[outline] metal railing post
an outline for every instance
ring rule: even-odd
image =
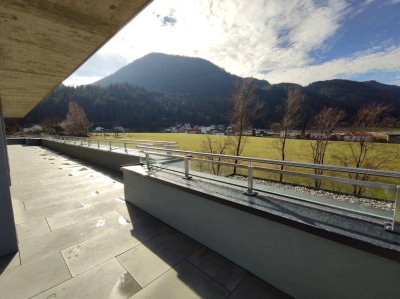
[[[100,148],[100,142],[98,138],[97,143],[97,147]]]
[[[247,182],[248,186],[246,192],[245,190],[244,194],[250,196],[254,196],[258,193],[253,190],[253,180],[254,182],[253,175],[253,168],[250,164],[248,167],[248,173]]]
[[[189,166],[190,158],[192,157],[187,156],[189,157],[184,157],[184,170],[185,174],[183,178],[184,179],[190,180],[193,177],[191,176],[190,176],[189,172],[190,164]]]
[[[146,165],[147,169],[150,170],[150,162],[149,153],[145,153]]]
[[[127,145],[125,141],[124,144],[125,153],[127,153]]]
[[[90,146],[90,138],[87,139],[88,145],[89,148]]]
[[[111,142],[110,140],[109,143],[109,150],[112,151]]]
[[[386,223],[385,225],[385,229],[392,232],[396,233],[400,233],[400,186],[397,186],[395,202],[393,217],[393,219],[392,223]]]

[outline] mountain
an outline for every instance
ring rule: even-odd
[[[392,113],[398,117],[400,116],[400,86],[388,85],[373,81],[360,82],[348,80],[335,79],[335,80],[322,81],[314,82],[304,88],[311,94],[314,94],[315,98],[319,97],[319,101],[325,106],[332,106],[339,107],[344,110],[348,116],[348,120],[350,121],[352,116],[355,114],[360,107],[375,103],[391,106]]]
[[[221,68],[204,59],[156,53],[152,53],[130,63],[113,74],[98,81],[93,84],[104,87],[116,83],[126,83],[143,86],[147,89],[160,91],[169,94],[177,94],[196,95],[218,97],[227,97],[237,82],[243,78],[230,74]],[[270,84],[266,81],[258,80],[257,84],[267,86]]]
[[[228,73],[219,67],[204,59],[154,53],[133,62],[111,75],[91,85],[76,87],[60,86],[30,113],[24,118],[23,123],[38,123],[48,116],[55,116],[61,119],[65,118],[69,101],[76,101],[84,108],[90,121],[99,126],[111,127],[117,124],[140,131],[154,131],[173,124],[188,122],[193,125],[228,124],[231,109],[229,98],[235,87],[243,78]],[[282,107],[288,91],[292,87],[301,88],[305,96],[304,111],[306,117],[303,125],[324,107],[337,107],[346,111],[346,122],[350,125],[358,109],[372,103],[381,103],[392,107],[392,116],[400,119],[400,86],[382,84],[375,81],[360,82],[336,79],[316,82],[304,87],[293,83],[270,84],[264,80],[255,80],[256,88],[255,95],[264,107],[258,114],[253,123],[255,127],[266,127],[275,122],[279,122],[283,113]]]
[[[185,97],[170,95],[157,91],[150,91],[141,86],[137,86],[126,83],[119,83],[103,87],[95,85],[90,85],[75,87],[70,87],[62,85],[58,87],[23,119],[22,124],[41,123],[46,117],[55,117],[61,120],[65,118],[68,110],[68,103],[74,101],[84,108],[88,118],[94,125],[109,128],[116,126],[121,126],[134,129],[136,131],[156,131],[162,128],[179,123],[188,123],[204,125],[212,123],[225,123],[229,122],[228,102],[226,98],[217,99],[211,98],[205,98],[201,100],[189,100]]]
[[[383,84],[373,80],[369,81],[362,82],[364,83],[371,86],[378,88],[383,90],[390,91],[397,93],[400,93],[400,86],[393,85],[389,85]]]

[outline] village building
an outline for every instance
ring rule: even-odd
[[[400,132],[396,132],[398,133],[389,133],[387,136],[387,142],[390,143],[400,143]]]
[[[297,138],[300,134],[301,136],[301,131],[293,130],[288,132],[287,131],[286,137],[289,138]],[[280,133],[280,137],[283,138],[285,137],[285,131],[281,131]]]
[[[371,133],[365,132],[346,132],[343,136],[343,140],[346,141],[366,141],[368,142],[373,141],[373,136]]]
[[[97,127],[92,131],[97,132],[104,132],[104,128],[102,127]]]

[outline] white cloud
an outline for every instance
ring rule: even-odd
[[[65,85],[70,86],[74,86],[90,84],[95,82],[101,79],[103,77],[97,76],[85,76],[73,74],[62,83]]]
[[[97,76],[102,77],[115,71],[121,66],[152,52],[157,52],[205,58],[232,73],[242,76],[251,76],[260,77],[260,71],[269,72],[266,78],[273,82],[289,81],[303,84],[323,78],[331,78],[345,71],[355,72],[364,69],[376,68],[372,63],[378,63],[378,59],[357,57],[358,65],[349,66],[355,63],[354,58],[343,58],[316,66],[312,66],[314,62],[310,52],[327,48],[328,41],[336,37],[344,19],[358,13],[374,0],[367,0],[356,6],[352,6],[345,0],[320,1],[316,0],[186,0],[156,0],[150,5],[108,43],[84,66],[76,73],[74,82],[78,82],[80,75],[87,77]],[[95,71],[98,65],[102,66],[101,70]],[[111,63],[105,62],[105,58],[110,58]],[[369,64],[364,66],[359,65],[364,62]],[[376,51],[372,55],[379,56]],[[306,74],[300,73],[306,70]]]
[[[383,71],[388,72],[400,72],[400,47],[392,47],[384,51],[370,52],[368,51],[356,54],[350,57],[338,59],[327,62],[317,65],[306,66],[301,68],[294,68],[274,71],[263,77],[272,83],[287,82],[294,82],[305,85],[318,80],[326,80],[338,78],[346,76],[360,74],[374,71],[375,72]]]

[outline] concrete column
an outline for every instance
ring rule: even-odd
[[[0,98],[0,257],[13,253],[18,251],[18,244],[11,199],[10,188],[10,177],[8,160],[7,149],[4,121],[1,100]]]

